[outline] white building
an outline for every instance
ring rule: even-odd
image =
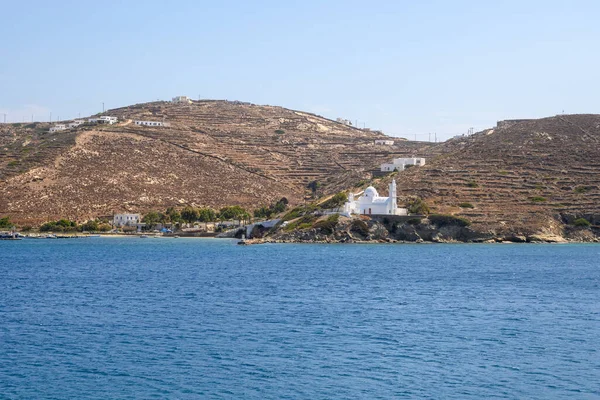
[[[133,226],[138,224],[142,221],[141,220],[140,214],[115,214],[113,220],[113,225],[116,227],[129,226]]]
[[[183,103],[188,104],[192,103],[192,99],[186,96],[177,96],[172,98],[172,102],[175,103]]]
[[[166,122],[158,121],[134,121],[135,125],[144,126],[162,126],[166,127],[170,126],[170,123]]]
[[[337,122],[345,125],[352,126],[352,122],[350,120],[341,118],[337,118],[336,121]]]
[[[92,118],[88,119],[89,124],[90,123],[107,124],[114,124],[118,122],[118,121],[117,117],[107,116],[102,116],[98,118]]]
[[[375,145],[394,145],[394,141],[392,140],[382,139],[378,139],[374,141]]]
[[[385,163],[380,166],[382,172],[403,171],[405,170],[407,166],[425,166],[425,158],[397,158],[392,160],[392,163]]]
[[[84,122],[83,120],[75,120],[67,125],[69,126],[67,127],[71,128],[75,128],[85,123]]]
[[[62,131],[67,129],[67,126],[63,124],[57,124],[51,127],[50,126],[49,132],[53,132]]]
[[[375,215],[407,215],[407,209],[397,207],[397,200],[396,183],[394,179],[389,186],[389,197],[381,197],[375,188],[370,186],[366,189],[361,197],[355,201],[354,194],[350,193],[348,200],[344,206],[344,213],[348,215],[352,214]]]

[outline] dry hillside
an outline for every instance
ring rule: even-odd
[[[80,220],[124,211],[139,212],[187,204],[216,207],[238,204],[250,208],[268,204],[284,196],[294,203],[302,202],[308,193],[307,184],[315,180],[321,183],[324,193],[331,193],[358,182],[380,163],[401,155],[430,155],[431,144],[397,140],[395,146],[375,146],[372,141],[384,135],[347,126],[312,114],[271,106],[259,106],[246,103],[222,101],[198,101],[186,106],[164,102],[148,103],[106,111],[105,115],[118,116],[120,124],[109,126],[86,125],[66,131],[48,133],[48,123],[0,125],[0,215],[10,215],[13,221],[20,223],[38,223],[62,217]],[[168,121],[171,127],[146,127],[133,125],[132,120]]]
[[[500,123],[498,127],[471,136],[451,140],[441,144],[443,154],[429,161],[425,167],[406,171],[397,175],[399,194],[420,196],[426,200],[435,212],[461,215],[471,220],[477,229],[501,232],[531,232],[542,231],[562,235],[565,223],[572,223],[574,219],[583,217],[600,226],[600,115],[562,115],[545,119]],[[474,208],[460,208],[461,203],[470,203]],[[380,187],[385,190],[389,178],[382,181]]]

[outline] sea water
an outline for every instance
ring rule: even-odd
[[[208,239],[171,239],[93,238],[72,240],[29,240],[0,242],[0,398],[15,399],[199,398],[216,399],[356,399],[421,398],[444,399],[600,399],[600,245],[279,245],[237,246],[235,241]]]

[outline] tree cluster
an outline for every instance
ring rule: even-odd
[[[264,206],[254,210],[253,214],[255,218],[260,218],[269,219],[273,216],[278,214],[286,210],[289,201],[285,197],[267,207]]]

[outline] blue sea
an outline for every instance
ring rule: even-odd
[[[91,238],[87,239],[0,241],[0,399],[286,399],[600,399],[600,245],[283,245],[237,246],[235,241],[211,239],[176,239]]]

